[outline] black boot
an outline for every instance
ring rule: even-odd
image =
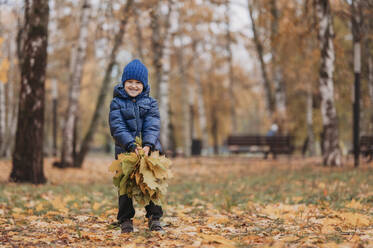
[[[133,224],[131,219],[128,219],[124,220],[121,224],[121,232],[124,233],[128,233],[133,232]]]
[[[148,220],[148,224],[150,231],[161,231],[164,229],[161,227],[160,220],[152,217],[151,217]]]

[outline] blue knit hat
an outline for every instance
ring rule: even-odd
[[[146,88],[148,84],[148,71],[146,67],[140,60],[136,59],[126,65],[124,68],[121,81],[123,83],[127,80],[133,79],[142,82],[144,86],[144,88]]]

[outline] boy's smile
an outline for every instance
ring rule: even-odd
[[[144,87],[142,83],[140,81],[132,79],[131,79],[124,82],[124,88],[128,95],[132,97],[136,97],[137,96],[142,92]]]

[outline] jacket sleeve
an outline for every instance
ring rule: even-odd
[[[143,140],[142,140],[144,145],[149,145],[152,149],[153,150],[159,137],[160,133],[160,115],[157,102],[155,99],[151,99],[151,106],[149,110],[145,116],[143,124]]]
[[[128,150],[128,146],[135,142],[129,131],[121,113],[120,106],[119,104],[114,101],[113,99],[110,105],[109,120],[110,131],[112,136],[117,144],[121,146],[124,150]]]

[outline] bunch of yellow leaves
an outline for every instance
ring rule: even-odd
[[[140,205],[147,205],[151,199],[156,204],[160,204],[167,191],[167,181],[172,175],[170,169],[171,161],[163,155],[159,155],[159,151],[152,152],[150,156],[145,155],[143,150],[139,149],[138,154],[134,152],[130,153],[123,153],[118,155],[118,159],[113,162],[109,167],[109,171],[116,173],[113,178],[113,182],[116,187],[118,187],[119,193],[121,195],[127,194],[130,198],[134,198]],[[141,139],[136,139],[138,145],[141,147]]]

